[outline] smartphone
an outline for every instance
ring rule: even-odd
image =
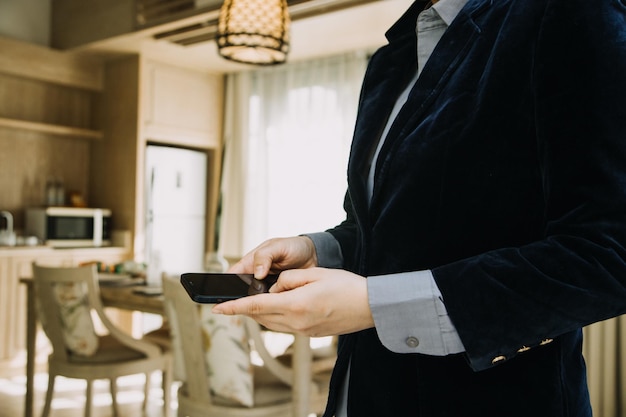
[[[270,287],[277,281],[279,275],[269,275],[265,278],[261,280],[254,278],[253,274],[217,273],[183,273],[180,279],[181,283],[193,301],[201,303],[215,304],[252,295],[268,292]]]

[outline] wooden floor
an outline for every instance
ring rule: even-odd
[[[140,375],[125,377],[118,379],[118,393],[117,398],[120,411],[120,417],[129,416],[164,417],[160,377],[159,373],[154,373],[151,382],[148,405],[146,414],[142,414],[143,390],[144,376]],[[85,381],[77,380],[57,377],[50,417],[84,417],[85,393]],[[20,417],[24,414],[25,377],[21,375],[14,376],[0,376],[0,417]],[[103,380],[94,382],[93,417],[107,417],[112,416],[111,399],[109,392],[109,383]],[[36,374],[35,381],[34,417],[39,417],[43,408],[45,394],[47,387],[47,373],[41,372]],[[175,384],[172,390],[172,410],[176,409],[176,390],[179,386]],[[175,415],[175,411],[171,411],[170,416]]]

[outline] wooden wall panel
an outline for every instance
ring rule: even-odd
[[[63,52],[28,43],[0,37],[0,72],[17,76],[90,90],[101,91],[103,87],[103,69],[101,60]]]
[[[19,120],[91,129],[95,123],[93,119],[95,103],[97,99],[97,94],[88,90],[78,89],[0,73],[0,117]]]
[[[34,132],[11,129],[0,128],[0,210],[8,210],[13,214],[16,228],[20,229],[24,228],[24,208],[43,205],[45,201],[44,197],[46,181],[53,177],[62,179],[67,191],[73,190],[82,193],[89,203],[91,200],[88,185],[88,175],[90,163],[90,142],[86,141],[59,137],[51,137]]]

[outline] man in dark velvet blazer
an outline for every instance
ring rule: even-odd
[[[345,198],[346,221],[326,232],[264,242],[232,268],[232,272],[253,272],[261,278],[269,272],[282,272],[271,293],[216,306],[216,313],[249,315],[270,328],[318,335],[341,334],[340,346],[326,415],[452,417],[591,417],[582,352],[582,326],[626,313],[626,0],[439,0],[432,15],[447,25],[426,63],[419,60],[416,24],[429,7],[417,0],[387,34],[388,43],[373,56],[364,81],[348,170],[349,188]],[[451,22],[445,22],[454,2],[459,8]]]

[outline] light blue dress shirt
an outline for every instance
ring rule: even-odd
[[[369,303],[378,336],[385,347],[391,351],[398,353],[416,353],[439,356],[463,352],[464,347],[448,315],[439,290],[430,270],[367,277]],[[440,0],[420,14],[416,23],[418,71],[398,98],[383,132],[372,162],[368,178],[368,194],[371,199],[374,182],[376,161],[390,127],[406,101],[411,90],[422,71],[426,63],[445,31],[468,0]],[[340,268],[342,264],[341,248],[330,232],[308,234],[315,244],[320,267]],[[348,375],[345,382],[339,400],[336,416],[341,417],[347,416],[347,399]]]

